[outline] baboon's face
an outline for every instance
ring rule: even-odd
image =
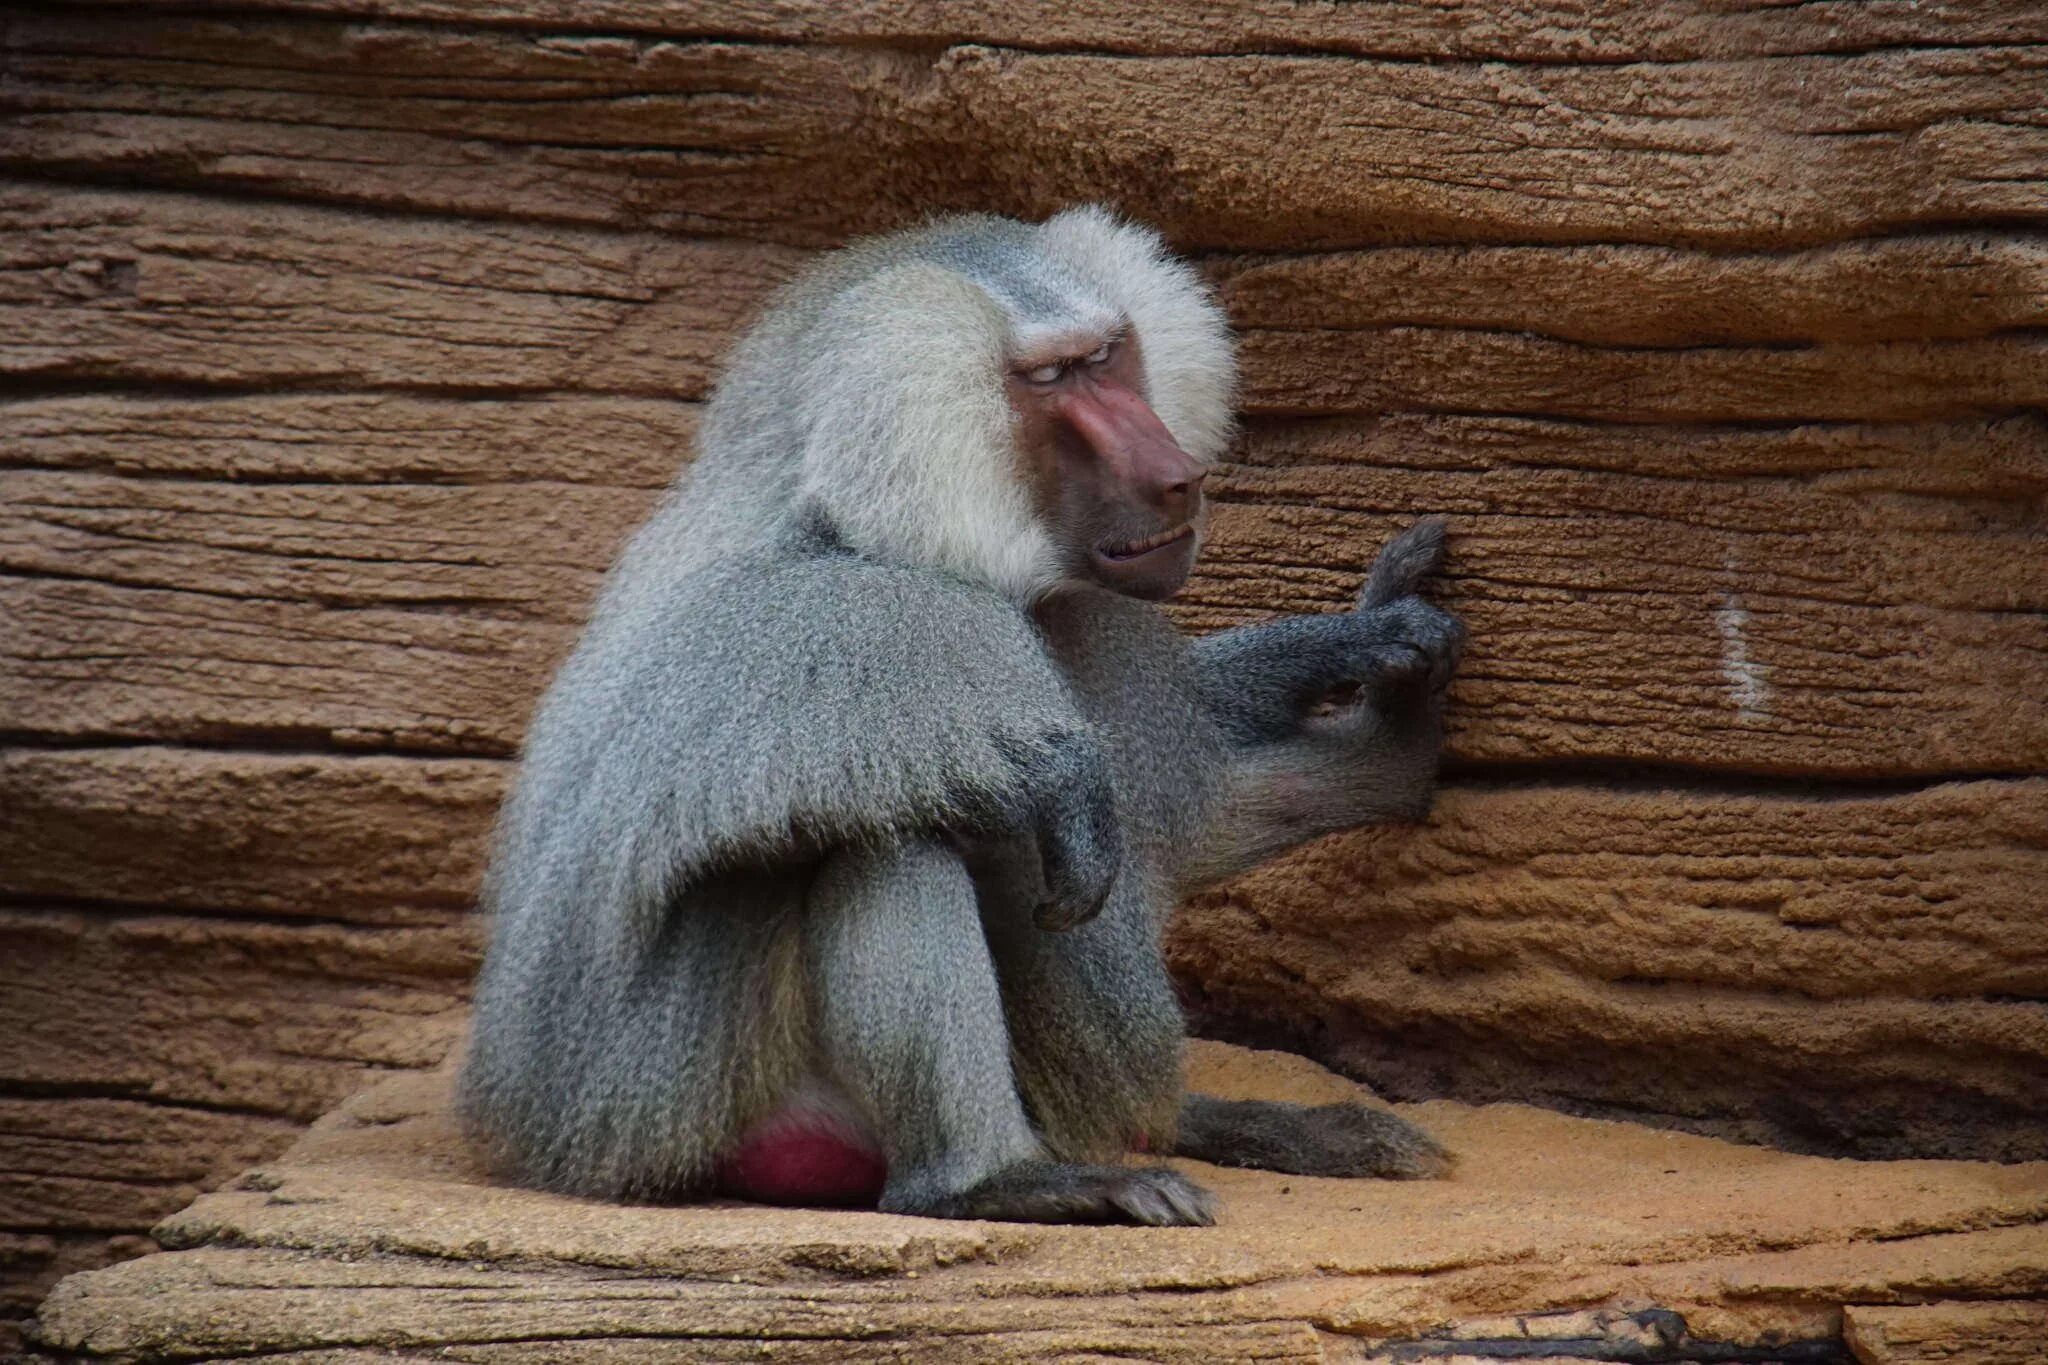
[[[1204,466],[1184,452],[1145,398],[1140,339],[1126,325],[1112,331],[1078,333],[1039,343],[1028,353],[1014,357],[1004,383],[1015,416],[1020,464],[1064,556],[1067,572],[1129,596],[1151,600],[1168,598],[1185,583],[1195,560],[1203,503]]]

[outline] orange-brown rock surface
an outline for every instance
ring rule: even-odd
[[[1412,1110],[1460,1156],[1448,1181],[1397,1183],[1274,1176],[1182,1163],[1226,1201],[1221,1225],[1210,1229],[1052,1228],[734,1205],[624,1208],[493,1186],[480,1175],[445,1112],[445,1074],[388,1081],[329,1115],[290,1151],[161,1225],[159,1236],[176,1250],[66,1281],[43,1308],[44,1344],[95,1359],[221,1359],[261,1354],[340,1363],[387,1352],[460,1360],[1257,1360],[1450,1362],[1494,1354],[1512,1341],[1526,1360],[1845,1361],[1845,1331],[1862,1362],[1913,1360],[1938,1323],[1949,1346],[2009,1343],[2048,1308],[2048,1164],[1834,1162],[1631,1125],[1563,1117],[1523,1106],[1434,1103]],[[1217,1093],[1314,1101],[1368,1095],[1299,1059],[1197,1044],[1192,1081]]]
[[[980,0],[103,0],[0,7],[0,1314],[18,1320],[61,1273],[145,1250],[151,1222],[262,1158],[369,1079],[431,1065],[457,1031],[479,935],[469,916],[484,840],[533,696],[573,636],[608,559],[687,453],[718,356],[764,293],[814,249],[948,207],[1034,213],[1104,198],[1162,226],[1214,281],[1244,341],[1244,437],[1215,477],[1214,541],[1176,612],[1190,630],[1341,604],[1385,532],[1424,511],[1448,515],[1457,539],[1445,596],[1475,631],[1454,704],[1450,785],[1429,825],[1334,839],[1198,901],[1174,928],[1172,955],[1204,1029],[1303,1048],[1401,1098],[1513,1099],[1828,1154],[2048,1157],[2048,235],[2048,9],[2028,0],[1843,5],[1671,0],[1026,5]],[[1938,1359],[1945,1333],[2023,1342],[2030,1318],[1961,1281],[1852,1303],[1838,1336],[1872,1359]]]

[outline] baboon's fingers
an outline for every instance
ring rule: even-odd
[[[1390,540],[1375,559],[1359,595],[1358,606],[1361,610],[1375,608],[1415,593],[1422,583],[1440,568],[1444,558],[1446,527],[1443,518],[1431,517],[1417,522]]]

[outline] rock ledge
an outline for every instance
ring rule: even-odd
[[[1461,1155],[1453,1179],[1415,1184],[1348,1182],[1198,1168],[1227,1206],[1216,1229],[1041,1228],[716,1204],[684,1208],[616,1207],[496,1187],[483,1180],[449,1122],[446,1074],[391,1078],[326,1117],[289,1152],[159,1226],[169,1251],[67,1279],[44,1305],[39,1332],[46,1347],[93,1358],[199,1360],[262,1354],[333,1363],[413,1355],[481,1362],[529,1360],[1153,1360],[1911,1362],[2037,1360],[2048,1331],[2048,1163],[1856,1162],[1815,1158],[1514,1106],[1419,1105],[1408,1109]],[[1224,1094],[1319,1100],[1362,1093],[1300,1058],[1197,1043],[1190,1058],[1195,1084]]]

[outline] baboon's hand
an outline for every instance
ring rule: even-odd
[[[1425,818],[1430,808],[1440,764],[1447,688],[1462,651],[1466,631],[1455,617],[1417,595],[1417,589],[1442,561],[1443,525],[1433,520],[1420,523],[1392,540],[1372,567],[1356,609],[1340,619],[1348,637],[1335,673],[1312,699],[1303,726],[1304,737],[1329,762],[1328,815],[1333,822],[1341,815],[1377,820]]]
[[[1036,927],[1051,931],[1068,930],[1095,917],[1106,903],[1125,855],[1109,758],[1096,732],[1078,723],[1046,733],[1027,745],[996,741],[1012,766],[1005,792],[992,807],[970,798],[961,806],[965,819],[955,832],[978,876],[995,876],[1006,888],[1005,902],[1030,906]]]
[[[1369,610],[1418,593],[1423,583],[1441,568],[1445,553],[1446,524],[1441,518],[1431,517],[1419,521],[1397,535],[1384,546],[1371,567],[1356,603],[1358,610]]]
[[[1446,528],[1441,520],[1430,517],[1408,528],[1385,546],[1371,567],[1352,616],[1357,633],[1354,666],[1325,705],[1371,704],[1389,722],[1412,713],[1419,719],[1440,715],[1442,697],[1462,653],[1466,632],[1456,618],[1418,596],[1422,584],[1442,566]]]
[[[1035,775],[1041,796],[1037,812],[1037,841],[1042,864],[1044,897],[1034,909],[1034,921],[1041,930],[1067,930],[1096,917],[1109,895],[1124,853],[1108,759],[1092,736],[1078,735],[1062,739]]]
[[[1336,703],[1368,702],[1389,718],[1439,707],[1462,652],[1466,631],[1455,617],[1418,597],[1410,596],[1354,614],[1358,642],[1344,677],[1324,700]]]

